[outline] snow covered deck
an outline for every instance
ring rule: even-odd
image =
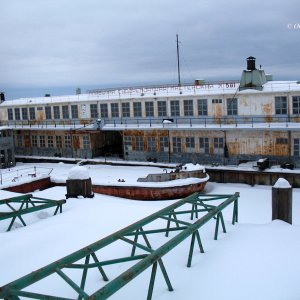
[[[300,295],[298,279],[300,271],[300,263],[297,258],[300,251],[299,237],[300,233],[300,189],[293,189],[293,226],[279,221],[271,221],[271,186],[250,186],[240,184],[225,184],[207,183],[206,192],[215,194],[240,192],[239,209],[239,223],[231,227],[232,208],[224,211],[227,234],[220,233],[218,242],[213,240],[214,226],[205,226],[199,231],[206,252],[202,254],[195,250],[191,268],[186,268],[187,252],[190,246],[190,239],[184,242],[172,252],[164,257],[164,263],[170,274],[170,279],[174,288],[173,292],[168,291],[164,280],[158,271],[152,299],[159,300],[189,300],[198,299],[200,294],[203,300],[229,299],[236,300],[262,300],[299,299]],[[96,194],[94,199],[69,199],[65,205],[63,213],[52,219],[48,213],[32,215],[28,222],[29,226],[4,233],[4,227],[0,229],[0,263],[1,267],[0,282],[1,286],[59,259],[108,235],[174,202],[142,202],[123,199]],[[111,299],[122,300],[134,295],[135,299],[144,299],[147,292],[150,275],[150,269],[142,274],[128,285],[117,292]],[[42,289],[46,294],[57,290],[68,297],[72,297],[72,291],[56,283],[55,275],[49,282],[37,285],[35,289]],[[34,193],[35,196],[59,199],[65,194],[65,187],[57,187]],[[92,277],[90,288],[95,290],[100,284],[105,285],[96,272]],[[112,247],[102,258],[118,253],[129,254],[122,247]],[[110,278],[127,267],[121,269],[109,268],[106,273]],[[155,245],[165,236],[149,241]],[[8,192],[0,191],[0,197],[4,192],[6,198]]]

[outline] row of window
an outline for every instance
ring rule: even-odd
[[[35,135],[31,135],[31,147],[48,148],[71,148],[72,146],[72,138],[78,138],[79,140],[79,136],[63,135],[65,136],[55,136]],[[90,141],[89,136],[82,136],[82,148],[85,149],[90,149]],[[16,143],[17,147],[23,147],[23,136],[17,134],[16,139]]]
[[[45,106],[44,109],[45,113],[45,117],[47,120],[56,119],[61,119],[61,117],[64,119],[69,119],[70,117],[73,119],[77,119],[78,117],[78,105],[71,105],[71,113],[70,115],[69,107],[68,105],[67,105],[60,106],[53,106],[53,108],[50,106]],[[22,107],[24,108],[15,107],[13,112],[13,108],[8,108],[7,113],[8,111],[8,120],[13,120],[15,116],[15,120],[35,120],[36,118],[36,114],[35,107],[29,107],[29,111],[27,107]],[[37,109],[38,111],[43,110],[43,107],[38,107]]]
[[[216,154],[223,154],[225,145],[224,142],[224,138],[220,137],[216,137],[210,140],[207,136],[198,138],[199,144],[199,153],[206,154],[210,154],[210,143],[212,143],[213,153]],[[172,137],[173,153],[182,153],[182,145],[185,144],[185,153],[191,153],[195,152],[195,137]],[[148,152],[168,152],[170,147],[168,137],[159,137],[158,144],[155,137],[146,137],[147,148]],[[145,151],[144,146],[144,137],[142,136],[130,137],[132,136],[125,136],[124,139],[124,145],[125,151],[131,151],[135,148],[135,151]],[[293,139],[293,156],[300,156],[300,139]],[[276,144],[288,144],[288,138],[276,138]]]
[[[180,112],[180,100],[170,100],[170,112],[168,115],[167,105],[167,101],[157,101],[157,117],[165,117],[169,115],[173,117],[182,116],[194,116],[194,100],[183,100],[183,114]],[[52,106],[38,107],[37,110],[44,110],[46,120],[59,119],[78,119],[78,105],[64,105],[62,106]],[[127,117],[142,117],[142,102],[123,102],[120,107],[119,103],[110,103],[111,118]],[[35,107],[25,107],[21,108],[17,107],[13,109],[8,107],[8,120],[36,120],[36,114]],[[90,104],[90,118],[108,118],[109,114],[108,103],[103,103],[99,106],[96,104]],[[275,115],[286,115],[288,112],[288,102],[286,96],[275,96]],[[226,103],[227,107],[227,115],[231,116],[238,115],[238,100],[235,98],[228,98]],[[200,116],[208,116],[208,99],[197,99],[197,114]],[[145,117],[154,117],[154,107],[155,103],[152,101],[145,101]],[[292,114],[300,114],[300,96],[292,96]],[[218,104],[222,103],[222,99],[212,99],[212,104]],[[133,116],[131,114],[131,104],[132,106]]]
[[[44,110],[46,120],[57,119],[70,119],[68,118],[77,119],[78,117],[78,105],[71,105],[71,112],[68,105],[64,105],[62,106],[52,106],[38,107],[37,110]],[[8,107],[8,120],[36,120],[36,114],[35,107],[29,107],[29,111],[27,107],[21,108],[17,107],[13,109]],[[100,111],[99,113],[97,104],[90,104],[90,118],[108,118],[109,116],[108,103],[103,103],[99,105]],[[184,116],[194,116],[194,100],[184,100],[183,105],[183,112]],[[207,99],[197,99],[198,115],[200,116],[208,114],[208,108]],[[164,117],[168,115],[167,106],[167,101],[157,101],[157,117]],[[237,114],[237,99],[227,99],[227,114],[232,115]],[[170,116],[180,116],[180,100],[170,101]],[[154,101],[145,101],[145,113],[146,117],[154,117]],[[132,105],[133,113],[133,117],[142,117],[142,102],[133,102]],[[130,102],[123,102],[121,105],[121,117],[131,117]],[[111,118],[120,118],[119,103],[110,103]],[[212,103],[220,103],[218,102],[214,102],[214,98]]]
[[[172,137],[173,153],[182,153],[182,145],[185,144],[185,152],[195,152],[195,137],[188,137],[184,138],[178,137]],[[170,147],[168,137],[159,137],[158,144],[155,137],[146,137],[147,149],[148,152],[156,152],[157,150],[161,152],[168,152]],[[131,151],[135,148],[135,151],[144,151],[144,137],[142,136],[130,137],[132,136],[125,136],[124,139],[124,145],[125,151]],[[213,138],[213,148],[214,154],[222,154],[224,150],[224,139],[221,137]],[[199,145],[200,153],[209,153],[209,138],[205,137],[201,137],[199,140]]]

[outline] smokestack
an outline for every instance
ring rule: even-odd
[[[5,95],[2,91],[0,94],[0,103],[4,102],[5,100]]]
[[[251,56],[247,58],[247,70],[251,71],[256,70],[255,62],[256,58]]]

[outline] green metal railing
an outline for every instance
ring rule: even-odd
[[[158,266],[161,270],[169,292],[173,290],[170,280],[163,262],[162,257],[191,235],[191,241],[188,256],[187,267],[191,266],[195,243],[197,241],[200,251],[204,252],[198,229],[211,220],[215,219],[215,226],[214,239],[218,238],[220,222],[225,233],[226,231],[222,212],[229,204],[233,203],[232,225],[238,221],[238,202],[239,192],[232,195],[203,195],[195,193],[157,212],[152,214],[137,222],[61,259],[8,284],[0,288],[0,297],[7,299],[20,299],[20,297],[36,299],[106,299],[147,269],[152,266],[147,298],[151,300]],[[70,287],[74,290],[74,296],[70,298],[32,292],[28,290],[30,286],[55,273]],[[86,288],[87,275],[89,270],[97,268],[104,281],[109,281],[108,276],[102,267],[133,261],[138,261],[125,271],[93,293],[89,293]],[[116,242],[123,242],[130,246],[130,255],[104,260],[100,259],[100,251]],[[179,233],[156,249],[150,244],[149,235],[163,234],[167,237],[172,233]],[[76,280],[71,278],[73,273],[67,269],[77,269],[82,270],[80,282],[75,282]],[[219,201],[218,205],[212,205],[210,201]],[[135,254],[138,248],[143,254]],[[162,222],[167,221],[166,226],[162,226]],[[63,292],[55,291],[55,294]]]
[[[4,205],[9,211],[0,211],[0,221],[8,219],[11,219],[10,223],[6,231],[10,231],[13,225],[17,219],[20,220],[23,225],[26,226],[26,224],[24,220],[23,215],[46,209],[53,207],[56,207],[54,214],[55,216],[58,212],[62,213],[62,206],[67,200],[51,200],[37,197],[33,197],[31,194],[27,194],[21,196],[5,199],[0,200],[0,205]]]

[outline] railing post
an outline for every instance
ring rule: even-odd
[[[272,188],[272,220],[277,219],[279,219],[291,224],[292,224],[292,188],[287,180],[281,178],[280,177]]]

